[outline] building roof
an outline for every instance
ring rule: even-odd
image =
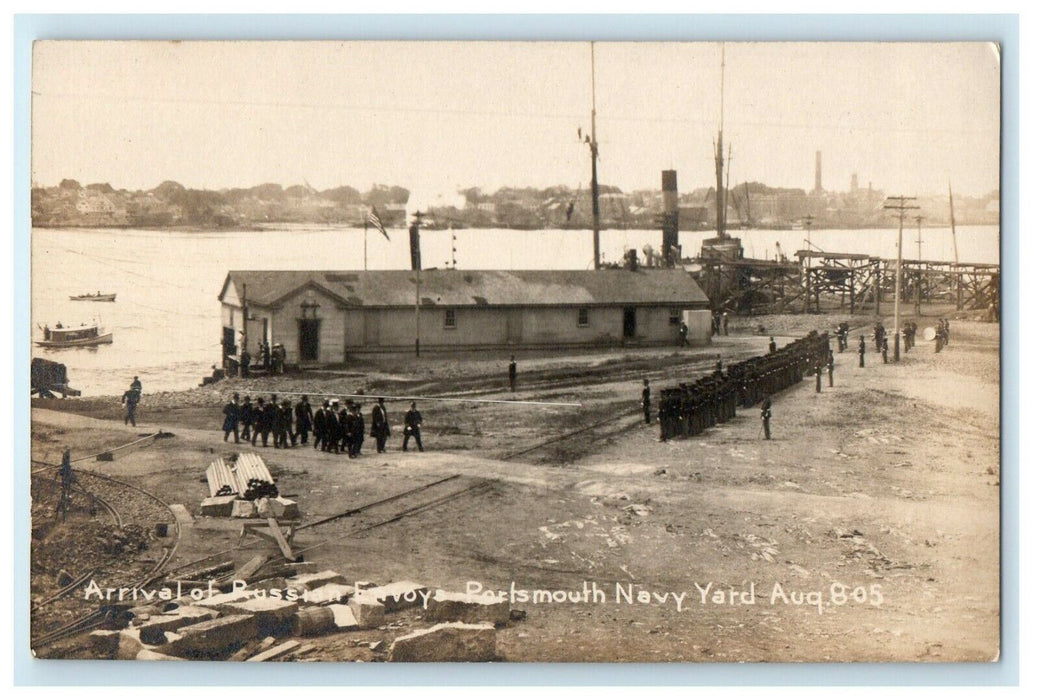
[[[634,271],[622,269],[557,271],[553,270],[423,270],[421,278],[421,304],[428,306],[533,306],[666,305],[685,308],[706,307],[709,301],[692,276],[682,269],[644,269]],[[224,301],[230,285],[234,284],[235,296],[241,300],[246,285],[250,305],[275,308],[306,286],[325,293],[344,306],[374,308],[415,307],[415,273],[409,270],[384,271],[230,271],[219,296]]]

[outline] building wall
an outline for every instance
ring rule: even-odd
[[[623,307],[588,307],[588,325],[579,326],[579,310],[573,307],[494,309],[466,307],[455,309],[455,328],[445,327],[445,307],[420,309],[420,342],[423,347],[449,348],[453,347],[618,344],[623,343]],[[415,342],[415,311],[410,309],[371,309],[343,311],[346,352],[391,348],[412,348]],[[678,341],[678,325],[670,323],[673,310],[668,307],[636,307],[636,332],[631,343],[664,344]],[[708,342],[710,335],[691,332],[690,342]],[[703,312],[708,318],[706,327],[710,330],[710,312]]]
[[[706,309],[704,310],[689,310],[682,312],[689,330],[688,339],[692,345],[708,345],[711,341],[711,311]]]
[[[345,348],[346,316],[335,300],[318,292],[302,289],[285,300],[283,304],[272,312],[270,329],[271,343],[282,343],[285,347],[287,364],[298,364],[300,360],[299,333],[298,321],[305,317],[301,305],[307,299],[320,305],[313,312],[313,317],[320,320],[318,351],[318,362],[325,364],[337,363],[345,361]],[[307,311],[307,318],[311,318],[311,312]]]

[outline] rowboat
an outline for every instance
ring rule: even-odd
[[[103,344],[110,344],[114,341],[111,333],[102,334],[97,325],[89,326],[84,325],[78,328],[54,328],[44,327],[44,340],[37,340],[36,345],[47,348],[64,348],[97,346]]]
[[[116,294],[102,294],[99,292],[96,294],[70,295],[70,300],[77,301],[113,302],[116,300]]]

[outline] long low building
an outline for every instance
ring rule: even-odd
[[[672,344],[678,342],[680,323],[686,320],[691,344],[710,343],[710,314],[707,298],[691,275],[681,269],[643,269],[586,271],[511,271],[423,270],[417,279],[411,270],[371,271],[229,271],[220,294],[225,355],[238,353],[244,330],[253,355],[259,341],[283,344],[289,365],[343,363],[349,355],[363,352],[414,351],[417,331],[422,349],[441,350],[492,348],[580,347]],[[248,329],[244,327],[243,310],[248,308]]]

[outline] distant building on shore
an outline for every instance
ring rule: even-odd
[[[422,349],[442,351],[493,348],[606,347],[628,345],[666,345],[678,342],[680,322],[686,319],[691,344],[710,343],[710,312],[707,298],[690,274],[680,269],[651,269],[590,271],[507,271],[426,270],[421,273],[419,292],[419,334]],[[416,332],[416,277],[411,270],[388,271],[229,271],[220,293],[225,354],[238,354],[245,329],[250,352],[255,358],[258,341],[283,344],[288,365],[343,363],[349,355],[366,352],[414,351]],[[248,306],[248,329],[244,328],[243,309]]]

